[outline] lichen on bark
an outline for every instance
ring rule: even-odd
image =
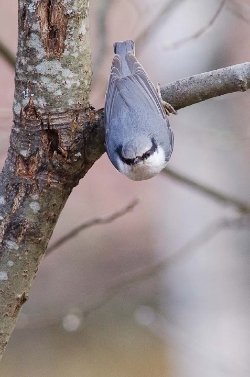
[[[100,129],[102,114],[89,107],[89,96],[91,76],[91,67],[88,18],[88,2],[84,0],[19,0],[19,31],[15,78],[14,119],[7,158],[0,178],[0,357],[4,350],[17,318],[18,313],[23,304],[27,300],[30,288],[60,213],[73,188],[104,150],[102,142],[95,145],[95,138],[100,141],[100,132],[96,133],[96,128]]]
[[[88,9],[87,1],[73,0],[39,0],[19,0],[19,25],[18,48],[16,63],[15,96],[14,103],[14,114],[18,116],[22,107],[26,106],[31,97],[35,106],[44,109],[54,108],[56,102],[57,108],[64,109],[70,107],[88,106],[90,83],[92,74],[89,38]]]

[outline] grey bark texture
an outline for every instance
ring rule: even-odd
[[[19,24],[18,51],[16,60],[15,93],[13,109],[14,118],[7,158],[0,179],[0,325],[0,354],[2,354],[15,324],[19,310],[28,297],[29,290],[58,218],[70,193],[94,162],[104,151],[103,143],[96,142],[97,148],[93,142],[104,136],[100,132],[100,114],[89,107],[89,96],[91,76],[91,63],[89,39],[88,10],[88,0],[41,0],[19,0],[18,20]],[[98,125],[98,135],[94,134]]]
[[[246,91],[250,86],[250,62],[243,63],[208,72],[203,73],[188,77],[168,84],[161,87],[162,98],[167,101],[177,110],[208,99],[230,93],[240,91]]]
[[[87,0],[19,0],[19,30],[15,80],[15,93],[13,109],[14,116],[8,153],[0,179],[0,358],[4,350],[15,325],[19,311],[29,295],[29,291],[60,213],[72,190],[105,150],[104,143],[103,110],[94,110],[89,104],[89,96],[91,77],[91,65]],[[223,94],[249,89],[250,63],[240,65],[183,79],[162,87],[163,99],[170,103],[177,109]]]

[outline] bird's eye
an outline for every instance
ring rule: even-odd
[[[157,145],[154,139],[150,140],[152,141],[152,145],[151,149],[146,152],[142,155],[142,159],[148,159],[157,149]]]
[[[152,153],[150,149],[149,151],[145,152],[142,156],[143,161],[144,160],[150,157]]]
[[[123,157],[121,157],[121,160],[128,165],[133,165],[135,163],[135,159],[127,159]]]

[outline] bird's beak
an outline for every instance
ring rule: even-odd
[[[136,157],[134,160],[135,165],[136,164],[140,161],[141,161],[141,158],[140,157]]]

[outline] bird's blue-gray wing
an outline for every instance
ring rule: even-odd
[[[149,79],[146,72],[133,54],[134,53],[128,52],[126,55],[126,60],[129,68],[132,74],[133,81],[147,98],[155,105],[157,112],[158,112],[164,117],[162,118],[166,118],[166,113],[164,109],[160,98],[159,97],[155,88],[151,81]]]
[[[114,107],[114,103],[117,96],[118,94],[119,96],[118,89],[116,83],[122,76],[121,58],[117,55],[115,55],[113,59],[110,76],[108,84],[108,86],[105,99],[105,114],[106,124],[112,117],[112,111]]]
[[[155,88],[149,79],[143,68],[132,53],[128,52],[126,56],[127,63],[132,75],[122,77],[121,59],[119,55],[114,55],[108,87],[106,95],[105,112],[105,116],[107,123],[118,116],[121,112],[124,105],[128,106],[128,110],[135,109],[143,111],[151,110],[165,119],[167,118],[166,114]]]

